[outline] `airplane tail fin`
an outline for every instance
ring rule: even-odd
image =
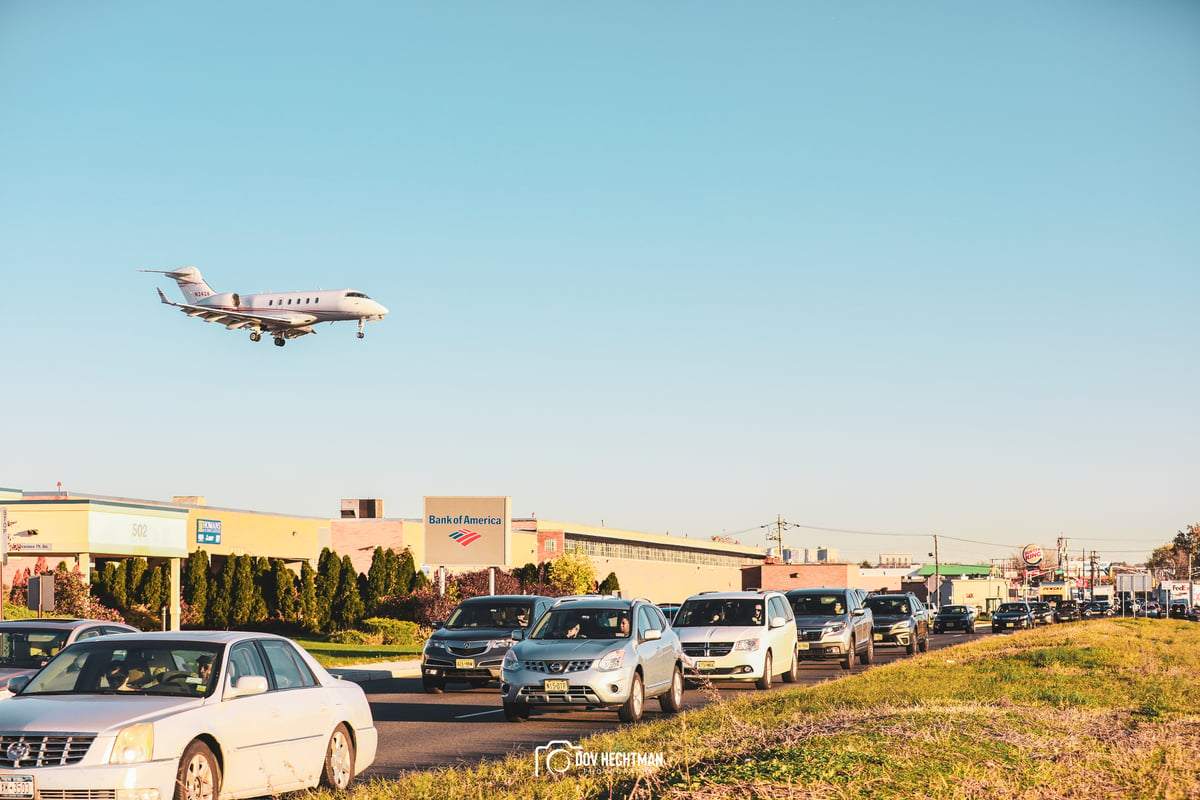
[[[145,270],[139,271],[164,274],[176,281],[188,304],[194,304],[198,301],[211,296],[213,292],[202,276],[199,270],[193,266],[189,266],[173,271]]]

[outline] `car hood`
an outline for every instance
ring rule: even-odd
[[[544,640],[538,639],[519,642],[515,652],[520,659],[539,660],[566,660],[595,658],[613,650],[623,647],[630,640],[600,639],[565,639]]]
[[[748,638],[759,638],[765,635],[764,629],[752,626],[687,626],[673,629],[678,636],[681,642],[688,643],[716,641],[723,642],[732,642]]]
[[[130,724],[154,720],[168,713],[175,713],[202,705],[205,700],[197,698],[127,695],[18,695],[0,704],[0,731],[9,732],[32,731],[43,732],[65,731],[102,734],[108,731],[114,732]]]
[[[512,629],[502,628],[477,628],[453,630],[443,628],[436,631],[428,638],[432,640],[447,642],[488,641],[503,639],[510,640]]]
[[[838,623],[843,623],[847,621],[846,616],[796,615],[795,620],[797,627],[811,628],[822,627],[827,624]]]
[[[874,619],[877,624],[892,624],[903,621],[908,621],[912,618],[908,615],[888,615],[875,612],[874,615]]]

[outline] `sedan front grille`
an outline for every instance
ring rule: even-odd
[[[22,734],[9,733],[0,735],[0,767],[18,769],[75,764],[81,761],[96,738],[94,734]]]

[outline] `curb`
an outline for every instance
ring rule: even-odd
[[[397,678],[405,678],[420,677],[420,660],[407,661],[352,665],[326,668],[329,673],[341,679],[359,683]]]

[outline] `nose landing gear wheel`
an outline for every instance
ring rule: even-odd
[[[275,337],[274,342],[275,346],[280,347],[284,346],[286,340],[282,337]]]
[[[257,342],[261,340],[261,334],[258,332],[251,332],[249,337],[252,342]]]

